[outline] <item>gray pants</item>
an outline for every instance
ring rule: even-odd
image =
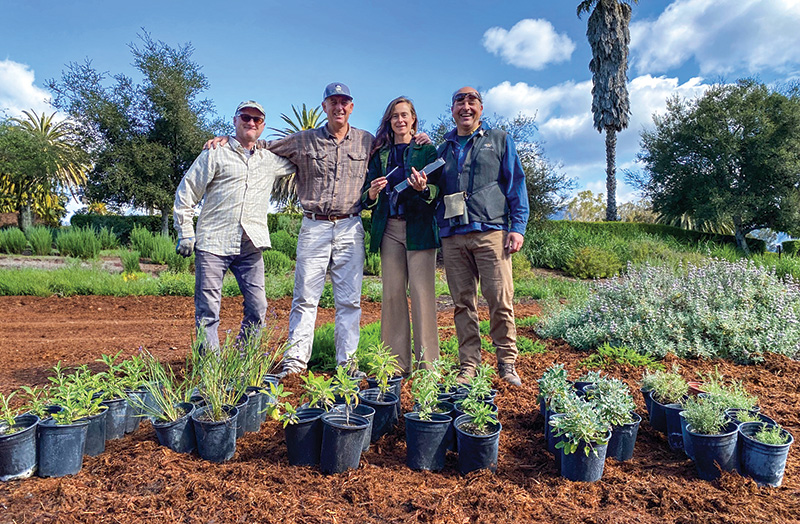
[[[255,247],[250,239],[245,234],[242,241],[240,255],[222,256],[200,250],[196,250],[195,267],[195,322],[198,329],[203,326],[206,332],[205,348],[219,348],[218,328],[221,303],[223,278],[229,268],[237,281],[243,297],[243,317],[240,330],[240,335],[250,328],[262,327],[267,308],[264,279],[264,265],[261,250]]]

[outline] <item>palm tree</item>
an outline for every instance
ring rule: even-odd
[[[323,113],[320,107],[315,107],[309,111],[304,103],[301,110],[292,105],[295,120],[283,113],[279,116],[289,126],[283,129],[273,128],[269,128],[273,132],[272,136],[282,138],[294,133],[305,130],[313,129],[325,122],[325,118],[320,119]],[[278,178],[273,188],[272,199],[276,204],[282,207],[284,211],[294,211],[300,209],[297,200],[296,182],[295,175]]]
[[[87,173],[91,167],[87,154],[80,146],[73,130],[66,121],[52,122],[56,112],[48,116],[43,111],[40,116],[34,111],[22,111],[27,118],[12,118],[8,119],[18,128],[34,138],[42,158],[48,159],[45,169],[37,175],[31,173],[17,181],[21,195],[23,192],[28,196],[21,202],[19,222],[21,229],[32,226],[32,215],[31,211],[34,189],[41,193],[43,188],[47,188],[48,193],[63,187],[72,193],[87,181]]]
[[[577,14],[579,18],[583,13],[592,11],[588,20],[587,35],[592,51],[592,59],[589,66],[593,76],[592,101],[592,110],[594,118],[594,127],[600,132],[606,132],[607,186],[607,199],[606,220],[617,221],[616,196],[615,154],[616,148],[616,133],[627,127],[629,122],[630,108],[627,86],[627,59],[630,40],[629,25],[631,14],[631,2],[636,4],[639,0],[584,0],[578,5]]]

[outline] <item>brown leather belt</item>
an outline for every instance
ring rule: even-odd
[[[314,220],[335,221],[354,217],[358,216],[358,213],[347,214],[341,215],[324,215],[304,212],[304,216],[309,219]]]

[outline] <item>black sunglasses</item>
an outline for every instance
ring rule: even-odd
[[[252,120],[256,125],[259,125],[264,122],[264,117],[252,116],[248,114],[242,113],[238,115],[236,115],[240,118],[246,123],[248,123]]]
[[[475,92],[469,92],[465,93],[458,93],[454,94],[452,99],[453,103],[462,101],[466,99],[469,101],[473,101],[477,100],[482,102],[482,99],[479,93]]]

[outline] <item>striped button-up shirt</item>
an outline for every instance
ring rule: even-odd
[[[297,166],[297,191],[299,200],[304,210],[311,213],[326,215],[340,215],[358,213],[361,208],[360,201],[361,193],[367,170],[369,154],[374,137],[368,132],[350,127],[345,138],[340,142],[329,132],[326,124],[315,129],[298,132],[279,140],[269,142],[268,147],[270,151],[291,161]]]
[[[193,220],[195,206],[205,197],[197,224],[196,249],[224,256],[239,254],[243,233],[247,234],[255,246],[263,249],[271,246],[267,224],[270,196],[275,178],[296,172],[294,164],[264,149],[256,149],[251,156],[234,137],[230,137],[227,145],[203,151],[188,170],[177,189],[174,204],[174,226],[182,238],[194,237]]]

